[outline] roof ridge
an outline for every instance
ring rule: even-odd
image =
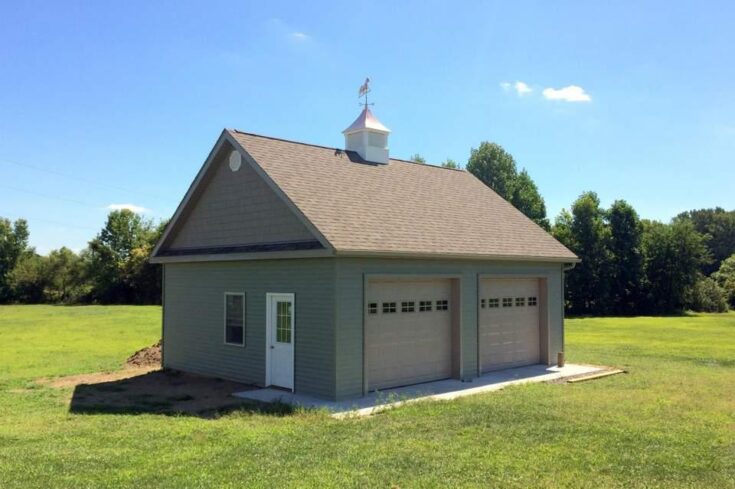
[[[344,152],[355,152],[350,150],[300,141],[282,138],[244,131],[233,128],[232,128],[226,130],[231,131],[241,134],[278,141],[325,149]],[[421,163],[404,159],[392,157],[388,160],[397,162],[418,165],[446,170],[465,172],[465,170],[460,168],[449,168],[428,163]]]

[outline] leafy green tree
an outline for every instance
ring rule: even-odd
[[[571,311],[577,314],[606,314],[610,308],[609,295],[610,261],[610,253],[609,248],[610,234],[604,219],[605,214],[600,205],[600,200],[595,192],[584,192],[572,205],[572,220],[569,226],[569,231],[573,237],[570,243],[572,249],[581,260],[569,273],[566,281],[569,292]]]
[[[160,268],[146,262],[161,227],[155,228],[151,222],[128,210],[111,211],[103,229],[89,244],[88,252],[85,256],[92,285],[92,299],[105,303],[125,303],[156,302],[160,300],[160,281],[151,280],[151,276],[160,273]]]
[[[535,183],[525,169],[518,173],[517,166],[513,156],[496,143],[482,142],[479,148],[472,148],[466,169],[491,188],[503,198],[511,203],[528,217],[547,230],[550,228],[546,213],[545,204]]]
[[[19,260],[28,247],[29,232],[26,220],[18,219],[13,223],[9,220],[4,218],[0,218],[0,303],[9,302],[12,298],[12,293],[9,283],[9,276]]]
[[[562,209],[556,218],[554,224],[551,229],[551,233],[555,238],[569,249],[572,250],[578,249],[578,244],[572,231],[573,215],[566,209]],[[568,275],[564,280],[565,289],[564,293],[565,303],[565,308],[568,312],[572,310],[572,305],[576,300],[576,290],[570,289]]]
[[[724,291],[731,307],[735,308],[735,253],[722,262],[718,271],[713,274],[712,276]]]
[[[460,169],[459,165],[453,159],[449,158],[448,158],[443,162],[442,161],[441,166],[445,168],[456,169]]]
[[[632,206],[623,200],[617,200],[612,205],[607,214],[607,219],[610,229],[610,249],[611,289],[610,294],[612,310],[615,314],[628,315],[635,314],[638,309],[638,304],[641,298],[641,284],[643,280],[643,262],[641,248],[642,226],[637,213]]]
[[[495,143],[482,142],[478,149],[472,148],[469,160],[466,167],[468,171],[477,177],[504,199],[510,201],[513,193],[517,172],[516,162],[510,153],[506,152],[501,146]]]
[[[86,275],[83,261],[81,257],[65,246],[60,249],[51,251],[46,261],[46,283],[44,291],[44,297],[46,301],[68,303],[77,302],[91,291],[86,282]]]
[[[162,280],[160,265],[151,264],[149,261],[152,251],[165,229],[166,222],[161,222],[157,227],[153,227],[147,232],[141,245],[133,249],[123,271],[123,275],[126,282],[133,291],[133,302],[140,304],[159,304],[161,300]]]
[[[721,207],[693,210],[679,214],[675,220],[689,220],[698,232],[707,237],[707,245],[713,258],[710,262],[702,264],[701,268],[702,274],[709,275],[719,269],[721,263],[735,252],[735,211],[726,211]]]
[[[426,164],[426,161],[418,152],[411,157],[410,161],[417,163],[424,164]]]
[[[700,267],[710,259],[704,237],[696,231],[692,223],[686,220],[676,220],[668,225],[657,222],[644,222],[644,230],[642,238],[642,247],[644,262],[646,301],[650,313],[673,313],[680,312],[684,309],[688,295],[700,276]]]
[[[539,192],[535,183],[524,168],[517,176],[514,183],[510,202],[518,209],[543,228],[548,231],[550,228],[549,222],[546,216],[546,210],[545,203]]]
[[[700,276],[691,289],[687,299],[686,307],[697,312],[708,312],[721,313],[728,311],[728,305],[725,291],[719,286],[715,280],[709,277]]]
[[[28,250],[20,257],[15,266],[8,276],[8,282],[11,292],[13,300],[22,303],[34,304],[43,302],[45,298],[44,293],[47,286],[48,277],[47,264],[47,258],[39,255],[34,250]]]

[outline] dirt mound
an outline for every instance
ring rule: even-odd
[[[161,350],[162,341],[160,341],[149,347],[144,348],[137,351],[126,360],[125,367],[160,367],[162,359]]]

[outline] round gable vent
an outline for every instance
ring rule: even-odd
[[[238,151],[234,150],[230,155],[229,160],[229,168],[234,172],[240,169],[242,163],[242,159],[241,155]]]

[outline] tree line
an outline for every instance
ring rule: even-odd
[[[65,247],[52,251],[47,255],[41,255],[28,245],[29,233],[27,221],[20,219],[12,223],[8,219],[0,218],[0,303],[68,303],[135,304],[161,304],[161,277],[160,266],[148,262],[151,253],[163,231],[165,223],[157,223],[143,218],[129,210],[111,211],[102,229],[83,251],[77,253]]]
[[[735,211],[727,211],[721,208],[694,210],[680,214],[668,223],[642,219],[631,205],[623,200],[617,200],[607,209],[603,209],[595,192],[584,192],[572,204],[570,210],[563,209],[551,226],[547,217],[545,203],[536,185],[524,168],[520,172],[513,157],[496,143],[483,142],[478,149],[472,149],[466,169],[477,177],[579,256],[582,261],[566,274],[566,311],[575,315],[623,315],[679,313],[686,309],[710,312],[722,312],[735,305]]]
[[[472,149],[465,168],[578,255],[582,261],[566,274],[566,310],[575,315],[673,314],[688,309],[699,311],[724,311],[735,306],[735,212],[719,208],[685,211],[667,223],[641,219],[631,204],[618,199],[606,210],[594,192],[584,192],[550,224],[544,200],[529,173],[518,166],[513,156],[496,143],[484,142]],[[161,299],[161,266],[149,264],[148,259],[165,226],[165,222],[153,223],[128,210],[111,211],[104,226],[79,254],[64,247],[42,256],[28,245],[29,232],[27,224],[22,218],[14,223],[0,217],[0,302],[40,303],[159,304]],[[447,158],[441,166],[458,169],[460,165]],[[426,163],[418,153],[411,158],[418,163]]]

